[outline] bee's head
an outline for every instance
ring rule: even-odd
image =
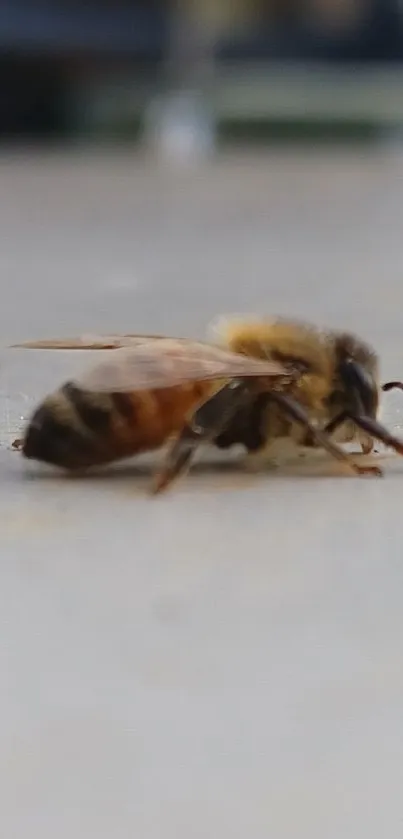
[[[336,372],[337,382],[345,396],[347,402],[354,410],[358,408],[370,417],[376,417],[379,401],[379,389],[378,358],[374,350],[364,342],[355,336],[348,333],[341,333],[335,335]]]

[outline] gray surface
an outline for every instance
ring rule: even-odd
[[[401,490],[403,467],[391,457],[384,481],[337,477],[331,464],[305,466],[305,472],[241,477],[234,471],[197,470],[168,496],[151,502],[145,495],[148,477],[132,467],[80,483],[23,469],[20,457],[7,449],[22,412],[84,360],[77,355],[4,354],[2,365],[1,536],[0,587],[0,833],[11,839],[125,838],[338,839],[401,836],[403,729]],[[402,307],[402,236],[403,160],[396,154],[327,154],[228,159],[201,173],[166,174],[134,158],[86,155],[4,159],[0,164],[0,206],[2,301],[0,320],[4,341],[96,330],[146,330],[201,334],[211,315],[227,311],[281,312],[356,328],[380,348],[385,376],[403,374]],[[389,397],[386,418],[398,427],[401,401]]]

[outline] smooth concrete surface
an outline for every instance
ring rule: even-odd
[[[222,468],[202,465],[165,497],[149,499],[147,465],[132,464],[80,481],[26,466],[10,446],[22,415],[50,388],[91,360],[92,354],[3,352],[0,367],[1,426],[0,475],[0,835],[6,839],[319,839],[394,839],[402,835],[403,720],[403,588],[402,513],[403,463],[393,456],[386,457],[384,479],[352,479],[324,459],[271,474],[245,475],[234,459],[222,458]],[[228,156],[199,171],[167,172],[128,153],[4,154],[0,161],[1,341],[100,331],[160,331],[201,336],[210,317],[223,312],[282,313],[353,328],[378,346],[385,377],[403,375],[403,159],[398,152],[329,151]],[[403,407],[403,393],[385,398],[384,420],[399,430]]]

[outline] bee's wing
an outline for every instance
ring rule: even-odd
[[[145,341],[134,347],[120,349],[107,360],[90,369],[76,380],[80,386],[93,391],[129,391],[146,389],[174,387],[189,381],[200,381],[254,377],[270,377],[288,380],[291,372],[280,363],[252,358],[226,351],[212,345],[179,339],[160,338]]]
[[[167,338],[161,335],[133,334],[115,335],[105,335],[90,334],[81,336],[62,338],[48,339],[29,341],[11,345],[11,348],[36,349],[44,350],[49,349],[64,349],[71,350],[75,349],[84,350],[88,349],[93,350],[107,350],[133,346],[134,347],[145,342]]]

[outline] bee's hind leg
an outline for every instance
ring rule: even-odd
[[[190,466],[191,461],[200,445],[213,441],[226,427],[236,413],[250,399],[250,391],[247,382],[236,380],[224,386],[197,409],[189,422],[186,423],[179,435],[170,446],[164,463],[161,469],[157,472],[152,490],[153,494],[157,494],[163,491]]]

